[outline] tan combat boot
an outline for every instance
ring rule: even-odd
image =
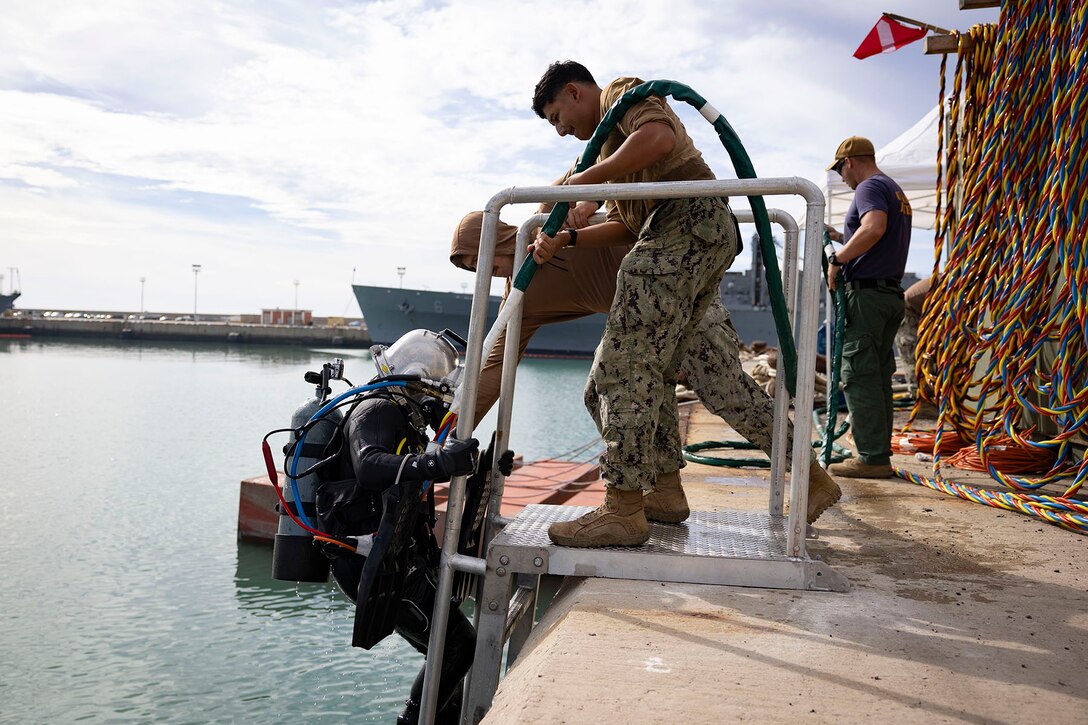
[[[888,464],[866,464],[853,457],[842,463],[830,465],[829,471],[832,475],[853,478],[872,478],[876,479],[889,478],[895,475],[892,467]]]
[[[643,503],[646,520],[668,523],[678,523],[687,519],[690,514],[690,510],[683,490],[681,485],[680,472],[678,470],[658,476],[654,490],[644,496]]]
[[[628,491],[607,487],[605,503],[574,521],[558,522],[549,526],[548,535],[553,542],[562,546],[583,547],[628,546],[641,545],[649,539],[650,529],[643,511],[643,494],[641,490]]]
[[[807,523],[811,524],[816,521],[825,510],[836,503],[840,499],[842,492],[839,486],[817,462],[813,461],[810,466],[807,514]]]

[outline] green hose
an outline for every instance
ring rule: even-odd
[[[834,441],[846,433],[850,424],[845,420],[840,428],[836,429],[838,412],[839,388],[844,337],[846,302],[844,284],[841,279],[832,294],[832,299],[835,312],[835,324],[831,360],[831,373],[828,380],[827,397],[827,423],[824,429],[824,442],[820,457],[825,468],[833,461],[832,454],[835,447]],[[822,268],[826,280],[828,277],[828,260],[825,252],[821,257]],[[823,249],[827,248],[831,242],[828,230],[824,230]],[[840,456],[837,460],[843,460]]]
[[[683,447],[683,456],[686,461],[707,465],[739,467],[770,468],[770,460],[758,458],[721,458],[713,456],[697,455],[699,451],[724,449],[739,450],[758,450],[758,445],[745,441],[708,441],[700,443],[690,444]]]
[[[706,466],[729,466],[733,468],[770,468],[770,461],[765,458],[720,458],[716,456],[697,455],[701,451],[719,451],[723,448],[733,451],[759,451],[759,445],[745,441],[705,441],[701,443],[693,443],[683,446],[683,459],[690,463],[702,464]],[[839,454],[830,458],[834,464],[852,454],[840,445],[833,446]],[[813,440],[813,447],[817,448],[824,444]]]
[[[796,350],[786,307],[779,267],[765,203],[762,196],[748,196],[760,240],[765,275],[785,373],[786,387],[791,395],[795,395],[796,375]],[[669,96],[687,103],[701,111],[708,102],[689,87],[676,81],[655,80],[642,83],[624,94],[605,114],[585,148],[575,169],[575,173],[583,171],[594,164],[604,143],[616,124],[625,114],[630,107],[652,95],[664,98]],[[712,123],[729,155],[738,178],[757,178],[750,159],[738,137],[723,115],[719,114]],[[543,233],[553,237],[561,228],[569,210],[568,202],[558,202],[543,227]],[[513,287],[524,292],[533,278],[538,266],[529,255],[514,278]]]

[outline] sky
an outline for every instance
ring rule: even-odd
[[[548,184],[566,170],[584,145],[572,137],[561,138],[530,109],[533,87],[551,61],[573,59],[587,65],[601,84],[622,75],[682,81],[706,98],[734,127],[761,177],[802,176],[823,187],[824,169],[843,137],[864,134],[880,149],[937,104],[939,58],[922,53],[922,42],[859,62],[851,54],[885,11],[953,30],[997,20],[998,10],[958,11],[958,0],[667,0],[437,1],[109,0],[94,3],[0,0],[0,274],[0,291],[7,292],[17,267],[24,309],[139,310],[204,313],[253,313],[272,307],[311,309],[317,315],[359,315],[350,287],[354,283],[456,291],[473,288],[471,276],[448,263],[449,240],[458,220],[504,189]],[[727,155],[705,121],[682,102],[677,110],[718,178],[736,178]],[[926,272],[932,264],[932,239],[918,233],[907,271]],[[531,204],[506,207],[501,218],[516,225],[534,211]],[[775,196],[767,204],[800,215],[800,200]]]

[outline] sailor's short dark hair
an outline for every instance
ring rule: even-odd
[[[540,118],[546,118],[543,108],[554,100],[565,85],[572,82],[582,82],[596,85],[596,82],[589,70],[581,64],[571,60],[552,62],[535,87],[532,108]]]

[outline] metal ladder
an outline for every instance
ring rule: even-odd
[[[433,721],[454,573],[461,570],[482,577],[476,596],[477,643],[474,665],[466,685],[462,721],[480,722],[490,705],[499,680],[503,649],[510,642],[509,661],[513,662],[532,626],[540,575],[586,576],[744,586],[839,591],[850,587],[845,577],[806,553],[807,476],[792,475],[789,516],[783,516],[787,418],[790,403],[783,376],[777,377],[774,444],[768,513],[747,511],[695,512],[681,525],[651,524],[651,540],[641,547],[568,548],[552,545],[545,534],[550,523],[582,516],[589,508],[531,505],[509,522],[499,517],[503,480],[496,470],[485,526],[486,560],[456,553],[465,498],[465,477],[455,478],[450,487],[438,588],[427,657],[421,722]],[[776,210],[769,216],[786,230],[784,290],[798,345],[795,409],[808,412],[813,407],[820,276],[820,247],[824,199],[818,187],[803,178],[784,178],[511,188],[494,195],[485,208],[468,340],[461,414],[458,421],[457,437],[471,437],[479,374],[488,351],[482,351],[487,303],[500,209],[512,203],[618,199],[797,194],[806,200],[804,260],[808,271],[797,290],[797,224],[789,214]],[[508,323],[495,450],[504,450],[508,443],[521,315],[514,315]],[[795,471],[806,471],[811,457],[811,420],[807,414],[796,417],[792,458]],[[515,251],[515,269],[521,264],[534,218],[520,229]],[[751,212],[741,212],[737,219],[751,221]]]

